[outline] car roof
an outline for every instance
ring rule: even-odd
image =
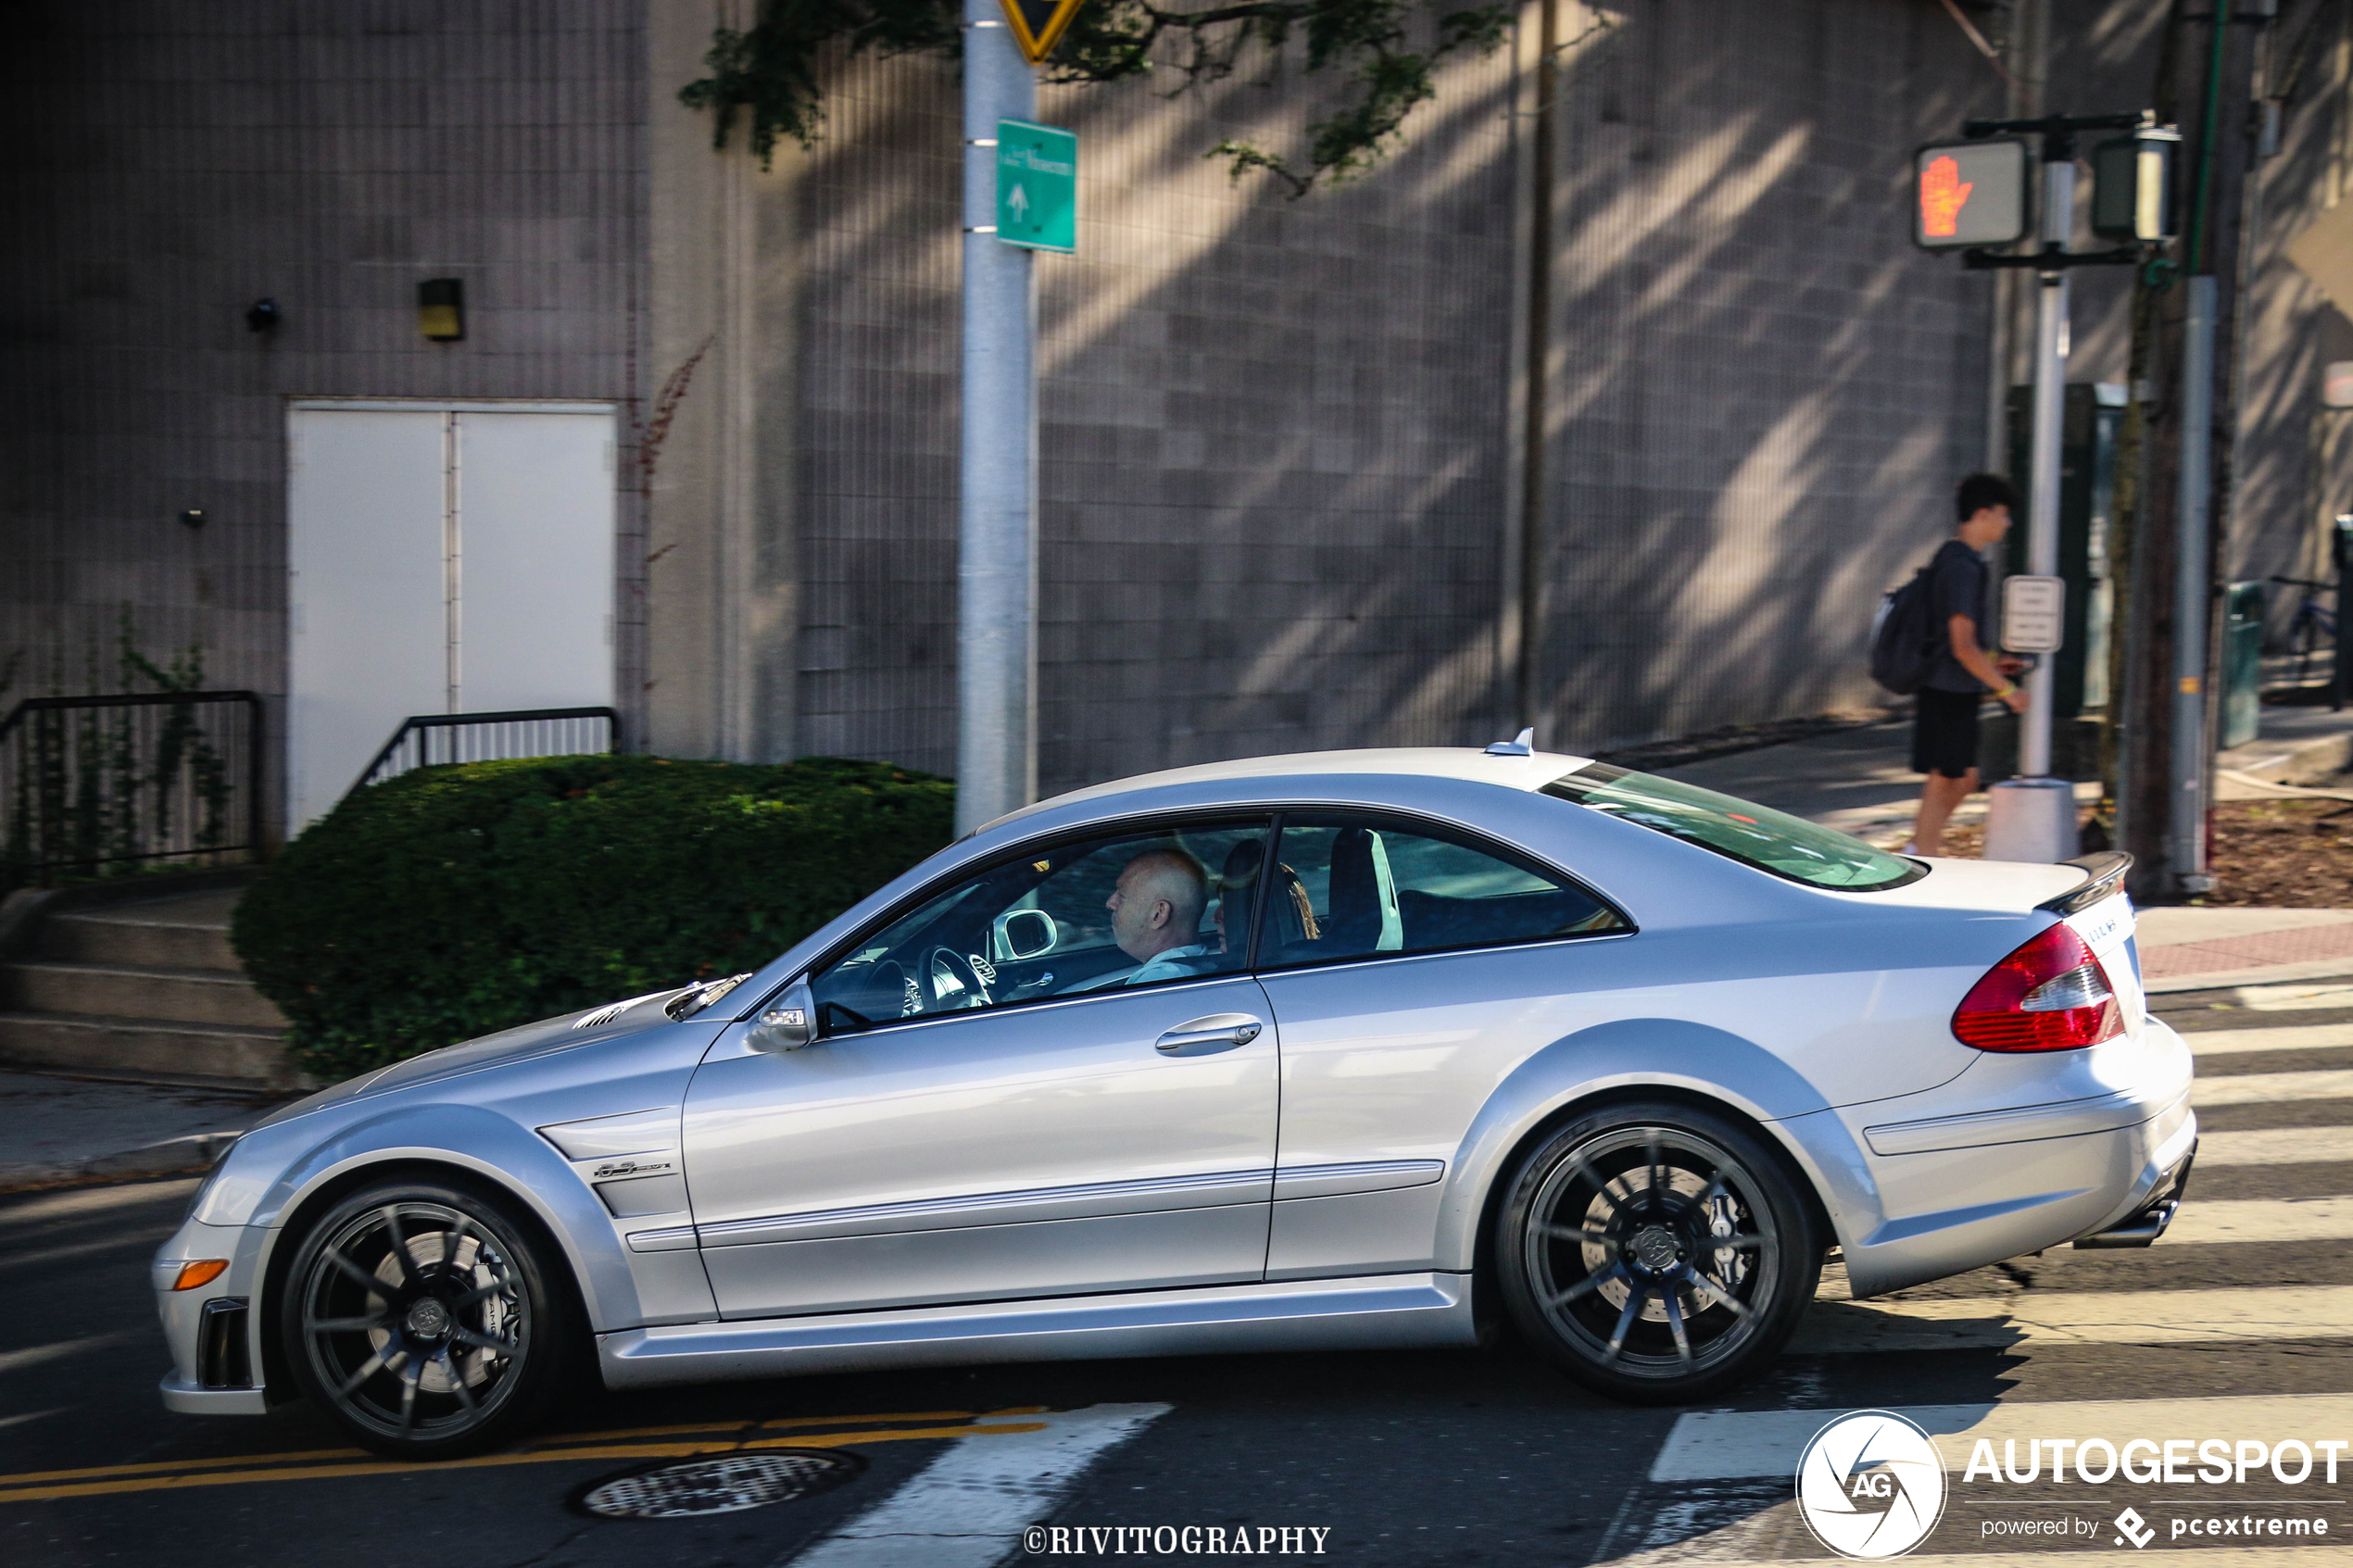
[[[983,832],[1030,815],[1075,804],[1142,790],[1187,784],[1263,779],[1390,776],[1453,779],[1531,792],[1591,762],[1589,758],[1545,752],[1497,755],[1472,746],[1359,749],[1286,754],[1224,760],[1123,778],[1069,792],[1003,815],[985,826]]]

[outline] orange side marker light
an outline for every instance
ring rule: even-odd
[[[228,1260],[203,1260],[184,1261],[171,1287],[174,1292],[196,1288],[211,1283],[225,1272],[229,1265]]]

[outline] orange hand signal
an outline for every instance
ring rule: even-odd
[[[1930,238],[1957,236],[1958,217],[1973,189],[1973,183],[1959,181],[1957,161],[1950,156],[1940,156],[1932,159],[1919,177],[1919,197],[1923,234]]]

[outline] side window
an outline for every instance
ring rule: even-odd
[[[1615,910],[1572,883],[1447,832],[1351,814],[1289,813],[1284,820],[1258,962],[1267,969],[1369,956],[1503,945],[1628,929]]]
[[[811,979],[822,1033],[835,1035],[904,1019],[1178,981],[1240,970],[1248,947],[1248,919],[1271,822],[1262,816],[1097,836],[1030,850],[963,881],[859,940],[850,951]]]

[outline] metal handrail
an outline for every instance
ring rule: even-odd
[[[603,720],[608,727],[604,755],[622,750],[622,726],[619,712],[611,707],[586,707],[462,714],[426,715],[408,717],[361,772],[344,797],[416,768],[466,761],[550,755],[593,755],[580,750],[554,752],[542,749],[502,750],[497,742],[508,737],[491,736],[487,746],[463,747],[455,741],[447,748],[449,754],[435,762],[428,737],[435,730],[450,731],[548,721]],[[411,734],[418,735],[418,760],[389,767]],[[471,749],[476,754],[460,758],[459,749]]]
[[[0,768],[0,788],[15,797],[0,809],[0,834],[6,835],[0,857],[20,872],[241,852],[258,858],[266,851],[264,791],[265,739],[263,697],[249,690],[83,695],[21,698],[0,721],[0,749],[21,731],[48,743],[44,768],[55,771],[51,788],[26,787],[24,762],[19,761],[13,780]],[[41,716],[84,710],[201,706],[234,704],[245,712],[243,842],[200,842],[182,848],[135,847],[115,853],[81,853],[40,859],[19,859],[28,846],[54,845],[60,834],[91,836],[107,814],[136,811],[132,801],[107,801],[105,775],[67,778],[73,770],[61,721],[43,721]],[[199,729],[195,750],[165,755],[171,771],[150,776],[134,764],[130,773],[131,793],[173,787],[184,763],[194,771],[201,756],[225,760],[210,750],[209,736]],[[127,816],[112,824],[116,836],[145,837],[143,825]],[[99,766],[121,780],[128,759],[118,751]],[[157,810],[156,832],[169,834],[169,810]],[[220,794],[232,795],[237,787],[233,778],[220,784]],[[87,819],[77,824],[50,820],[78,814]],[[202,792],[193,778],[187,787]]]

